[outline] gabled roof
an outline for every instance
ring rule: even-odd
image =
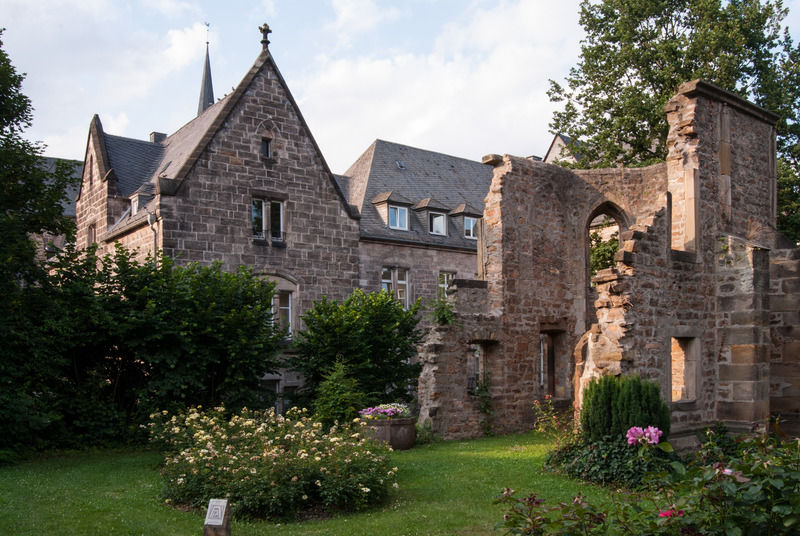
[[[288,87],[263,40],[264,47],[253,65],[233,91],[206,109],[176,132],[160,142],[151,142],[104,134],[99,119],[95,115],[89,135],[97,145],[98,154],[102,155],[101,172],[111,174],[118,180],[116,195],[127,197],[136,192],[155,192],[165,194],[176,193],[191,171],[198,159],[244,95],[260,71],[265,67],[271,69],[281,86],[306,135],[317,153],[329,180],[350,218],[357,218],[357,211],[347,204],[345,195],[330,170]],[[115,228],[127,226],[130,218],[124,218],[115,224]]]
[[[152,177],[164,154],[164,149],[161,144],[119,136],[105,134],[105,142],[110,166],[114,171],[117,178],[117,192],[119,196],[128,197]]]
[[[406,198],[398,193],[394,191],[389,191],[376,195],[372,200],[372,204],[377,204],[385,202],[391,202],[399,204],[406,205],[410,206],[414,204],[412,201]]]
[[[439,210],[450,211],[452,207],[447,207],[442,203],[433,198],[429,197],[420,201],[412,207],[415,210]]]
[[[476,217],[482,217],[483,209],[478,209],[467,203],[462,203],[450,212],[450,215],[462,215]]]
[[[390,229],[384,223],[375,205],[377,199],[399,196],[408,200],[408,205],[416,205],[422,208],[433,208],[450,213],[462,206],[481,207],[472,211],[480,215],[492,178],[493,168],[478,162],[377,139],[345,173],[342,182],[348,195],[348,202],[361,212],[360,233],[363,238],[476,250],[476,241],[463,237],[463,221],[460,217],[448,217],[448,237],[429,234],[423,212],[409,211],[410,227],[408,231]],[[453,216],[467,213],[463,211],[452,213]]]

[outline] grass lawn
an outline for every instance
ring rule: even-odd
[[[504,487],[535,493],[551,503],[569,500],[579,492],[591,498],[603,498],[608,491],[542,472],[541,467],[548,444],[541,436],[530,433],[479,440],[444,442],[393,453],[393,464],[399,468],[398,480],[400,488],[392,491],[388,503],[381,508],[362,513],[336,516],[330,519],[287,523],[233,521],[232,536],[267,535],[491,535],[496,522],[502,519],[502,510],[491,502]],[[48,457],[0,469],[0,533],[20,535],[98,535],[197,536],[201,535],[205,512],[184,512],[167,506],[158,497],[161,483],[158,468],[161,458],[157,452],[131,450],[107,450]]]

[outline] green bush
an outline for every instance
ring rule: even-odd
[[[636,375],[626,376],[616,376],[606,375],[592,381],[585,389],[583,395],[583,405],[581,409],[581,427],[584,437],[589,441],[598,441],[608,437],[614,438],[623,437],[629,428],[636,426],[643,427],[655,426],[663,432],[662,440],[666,440],[669,434],[670,426],[669,408],[661,398],[659,388],[656,383],[642,379]]]
[[[78,251],[73,246],[49,262],[47,276],[36,285],[18,289],[18,294],[11,302],[0,296],[0,337],[3,343],[3,358],[0,362],[0,429],[9,432],[0,436],[0,449],[69,448],[145,439],[138,431],[155,409],[177,409],[196,404],[211,405],[223,403],[229,408],[265,407],[259,378],[278,368],[276,355],[284,335],[273,321],[272,305],[273,285],[244,268],[232,273],[223,271],[221,265],[176,267],[168,257],[157,257],[138,264],[130,251],[118,246],[114,254],[98,258],[94,248]]]
[[[334,371],[324,379],[320,385],[314,405],[315,419],[321,422],[327,427],[332,426],[335,422],[346,423],[357,417],[359,411],[365,404],[366,396],[358,390],[358,382],[353,378],[348,377],[345,365],[338,361],[334,366]]]
[[[627,444],[625,437],[607,438],[595,441],[580,439],[574,442],[565,444],[548,453],[545,463],[546,468],[553,469],[573,478],[605,485],[615,485],[633,489],[641,487],[645,482],[647,474],[666,470],[671,462],[677,459],[675,455],[656,450],[646,459],[641,459],[638,454],[638,449]]]
[[[199,408],[172,415],[166,412],[153,413],[150,429],[152,440],[168,450],[162,471],[164,485],[162,495],[167,503],[202,508],[211,497],[229,497],[233,516],[278,519],[295,517],[300,512],[321,506],[327,511],[341,510],[350,511],[359,510],[383,501],[393,483],[397,468],[390,468],[390,449],[385,443],[364,437],[363,421],[333,428],[326,434],[322,424],[306,418],[306,410],[291,409],[285,416],[276,415],[273,410],[262,412],[246,410],[227,419],[221,407],[202,413]]]
[[[419,301],[407,310],[387,291],[367,293],[357,289],[341,305],[324,297],[302,316],[306,328],[297,333],[295,342],[298,352],[287,362],[290,368],[301,373],[305,379],[304,396],[309,403],[316,398],[318,389],[325,376],[331,372],[336,361],[344,363],[350,376],[358,381],[359,390],[367,395],[367,405],[409,399],[411,388],[415,387],[421,366],[410,361],[416,353],[416,345],[421,338],[421,332],[417,329]]]

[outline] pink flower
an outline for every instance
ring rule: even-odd
[[[627,441],[629,445],[642,444],[656,444],[658,443],[663,432],[656,427],[648,426],[645,430],[640,427],[631,427],[626,434]]]
[[[644,431],[644,437],[646,438],[647,442],[651,444],[655,444],[659,443],[660,438],[663,433],[658,427],[648,426]]]
[[[644,433],[643,429],[640,427],[631,427],[626,434],[628,444],[631,445],[637,444],[640,440],[641,437],[643,437]]]
[[[657,517],[680,517],[684,515],[684,511],[683,510],[679,510],[677,511],[673,509],[669,510],[660,511]]]

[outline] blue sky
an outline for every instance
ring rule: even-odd
[[[258,1],[120,0],[4,0],[0,5],[0,26],[6,27],[2,40],[17,70],[28,74],[22,90],[34,101],[34,123],[27,136],[47,143],[46,155],[83,159],[90,118],[98,113],[107,133],[146,139],[151,131],[173,132],[196,115],[208,21],[212,75],[217,99],[237,85],[260,52],[258,25],[267,21],[272,29],[270,49],[333,172],[342,173],[377,138],[478,160],[487,153],[544,154],[552,138],[547,127],[554,107],[547,98],[548,78],[562,80],[578,56],[581,33],[578,23],[578,0],[401,0],[262,0]],[[789,24],[794,37],[800,27],[800,0],[791,1]]]

